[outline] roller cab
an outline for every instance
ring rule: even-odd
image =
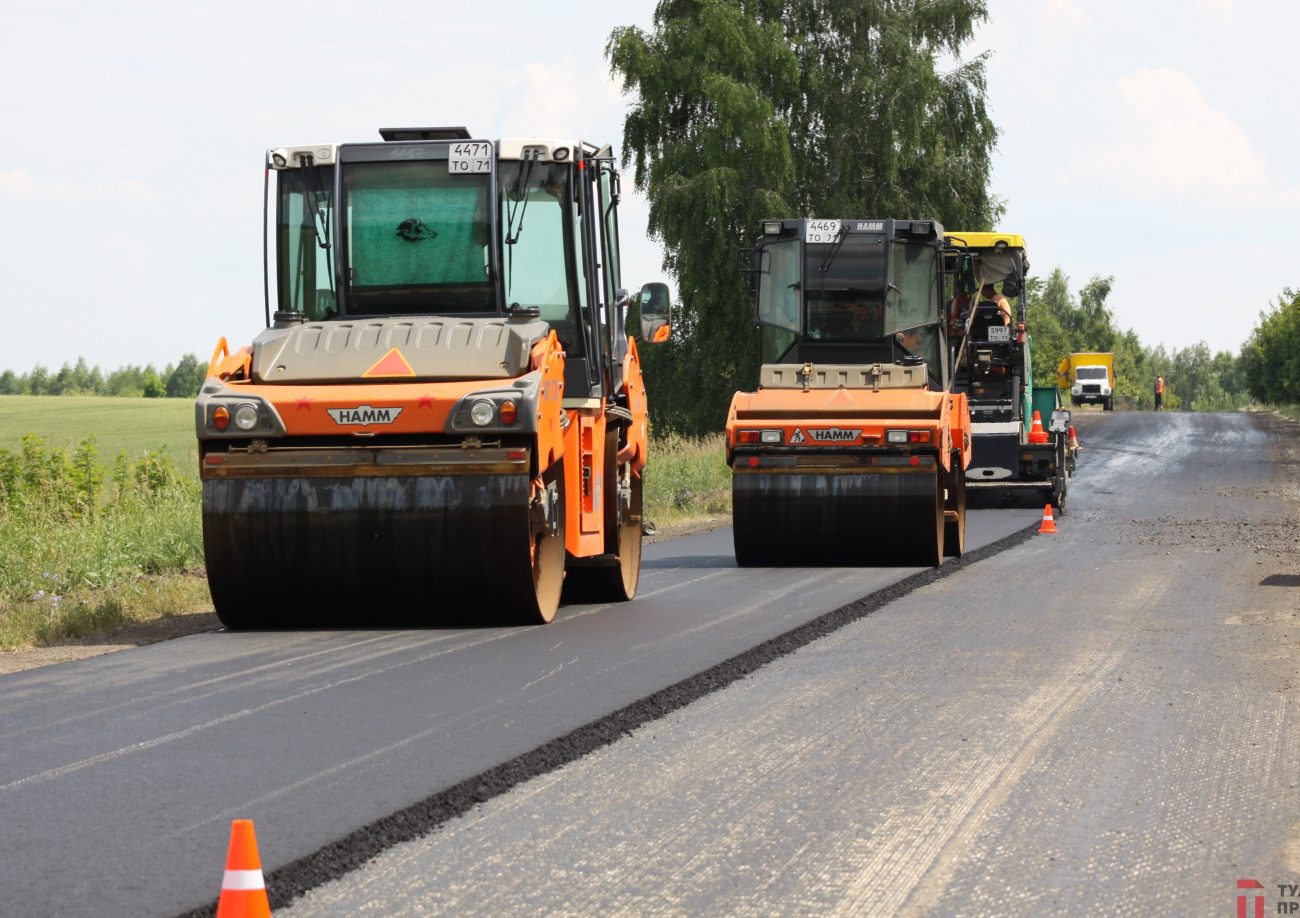
[[[733,474],[733,510],[736,558],[741,565],[810,564],[875,565],[935,565],[964,548],[965,506],[962,471],[969,459],[969,419],[965,395],[951,393],[947,337],[942,314],[942,227],[932,220],[767,220],[750,261],[763,361],[757,391],[736,393],[727,420],[727,458]]]
[[[550,621],[567,586],[607,600],[632,599],[640,570],[641,476],[646,463],[646,401],[635,341],[623,332],[627,296],[618,271],[618,178],[611,149],[567,140],[473,140],[463,128],[385,129],[382,142],[278,147],[267,154],[267,329],[236,352],[219,341],[196,405],[206,566],[216,612],[231,627]],[[665,287],[651,283],[641,290],[643,320],[663,339],[670,319]]]

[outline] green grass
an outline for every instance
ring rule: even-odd
[[[731,473],[726,464],[724,438],[720,433],[703,438],[663,437],[653,439],[650,444],[650,456],[645,475],[644,516],[662,529],[711,518],[728,517],[731,511]]]
[[[134,460],[152,451],[161,450],[175,461],[178,469],[197,480],[197,451],[194,424],[194,399],[155,399],[88,396],[22,396],[0,395],[0,449],[18,452],[23,436],[34,433],[46,438],[48,446],[71,451],[88,436],[93,436],[102,465],[108,469],[119,452]]]

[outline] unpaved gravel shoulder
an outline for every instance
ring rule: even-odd
[[[149,622],[131,625],[107,634],[84,638],[56,645],[0,652],[0,675],[66,662],[78,660],[220,628],[221,624],[214,612],[209,610],[175,614]]]

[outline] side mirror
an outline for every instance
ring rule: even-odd
[[[639,307],[642,339],[649,343],[660,343],[667,340],[671,333],[671,301],[668,286],[658,282],[644,284],[639,294]]]

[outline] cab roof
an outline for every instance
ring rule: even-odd
[[[1023,236],[1017,234],[997,232],[962,232],[954,231],[946,234],[945,242],[950,245],[958,246],[969,249],[994,249],[1000,241],[1008,248],[1024,251],[1026,247]]]

